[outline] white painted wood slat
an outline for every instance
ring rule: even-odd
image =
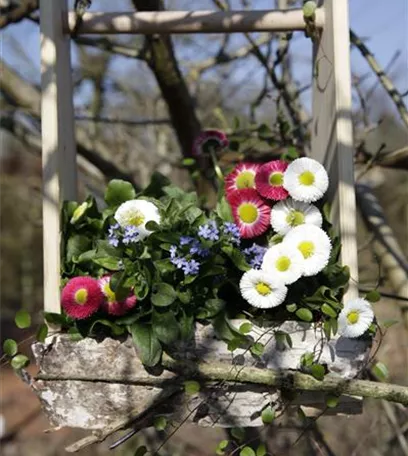
[[[63,19],[67,12],[66,0],[42,0],[40,4],[41,46],[41,70],[42,104],[41,110],[42,130],[43,197],[43,231],[44,273],[44,311],[60,313],[60,294],[59,290],[60,276],[60,204],[65,199],[76,200],[77,181],[76,176],[76,151],[74,129],[74,119],[70,57],[70,38],[63,35]]]
[[[351,109],[351,84],[348,0],[324,0],[325,24],[321,37],[314,50],[313,79],[313,113],[312,136],[312,157],[323,163],[328,170],[331,181],[328,199],[333,201],[332,214],[333,221],[341,236],[342,242],[342,262],[350,267],[351,277],[350,287],[346,298],[353,298],[357,296],[358,270],[356,236],[356,210],[354,180],[354,167],[353,163],[354,155],[352,118]]]

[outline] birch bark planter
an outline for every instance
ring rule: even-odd
[[[245,427],[262,425],[261,410],[269,404],[279,404],[281,393],[277,388],[255,383],[200,381],[200,391],[192,395],[185,394],[181,385],[183,380],[192,379],[185,371],[178,374],[162,368],[146,370],[137,357],[131,338],[122,341],[109,338],[99,341],[89,338],[76,342],[66,335],[56,335],[48,338],[46,342],[33,344],[33,351],[40,370],[33,384],[46,413],[54,425],[101,431],[118,423],[122,423],[146,416],[153,407],[155,416],[164,414],[175,420],[186,418],[202,426]],[[330,375],[346,379],[356,378],[367,360],[371,343],[366,340],[345,339],[341,337],[334,338],[328,342],[323,338],[320,329],[309,323],[286,322],[268,330],[254,326],[249,335],[265,345],[264,355],[256,359],[248,350],[238,349],[232,354],[227,348],[226,343],[217,339],[212,326],[197,325],[195,339],[174,349],[173,358],[191,362],[214,363],[231,367],[231,372],[238,372],[244,365],[277,371],[299,370],[301,356],[306,352],[314,352],[320,363],[326,365]],[[325,393],[317,391],[299,392],[292,404],[305,406],[307,412],[326,409]],[[328,411],[335,414],[341,413],[352,414],[361,413],[363,401],[359,398],[342,395],[337,407]],[[293,346],[277,344],[273,333],[276,329],[290,334]],[[233,321],[238,328],[242,321]]]

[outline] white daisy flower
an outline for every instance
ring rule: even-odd
[[[328,263],[331,251],[331,242],[329,236],[320,228],[316,226],[303,224],[292,229],[286,234],[283,242],[289,244],[297,249],[301,253],[303,260],[303,276],[313,276],[322,270]]]
[[[271,278],[271,274],[261,270],[250,269],[242,277],[240,283],[241,294],[252,306],[263,309],[276,307],[281,304],[285,299],[288,291],[287,287]]]
[[[309,224],[314,225],[320,228],[322,225],[322,215],[316,206],[299,201],[296,201],[291,198],[279,202],[273,206],[271,213],[271,225],[276,232],[283,235],[289,232],[294,227],[304,224]]]
[[[357,298],[346,303],[343,308],[338,317],[338,329],[341,336],[349,338],[355,338],[364,334],[373,322],[374,314],[371,304],[366,300],[362,298]]]
[[[152,232],[146,229],[146,224],[151,221],[153,221],[159,224],[160,222],[160,216],[158,208],[151,202],[140,199],[136,199],[127,201],[121,204],[115,213],[114,217],[121,227],[124,228],[128,226],[136,226],[139,232],[139,240],[143,239],[150,235]]]
[[[329,181],[327,173],[324,167],[317,161],[306,157],[302,157],[290,163],[284,174],[283,185],[293,199],[306,202],[314,202],[322,198],[328,187]]]
[[[294,282],[300,278],[303,272],[303,265],[304,261],[300,252],[294,247],[286,243],[281,243],[274,245],[267,250],[264,257],[261,269],[268,273],[272,277],[286,285]]]

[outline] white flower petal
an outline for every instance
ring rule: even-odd
[[[294,282],[300,278],[303,272],[303,258],[300,252],[294,247],[284,242],[283,242],[269,248],[265,254],[262,265],[262,270],[266,271],[272,277],[286,285]]]
[[[331,251],[331,242],[329,236],[321,229],[316,226],[303,224],[294,228],[287,233],[284,239],[284,243],[288,243],[298,249],[301,254],[303,261],[303,276],[313,276],[320,272],[328,263]],[[304,251],[306,247],[307,252]]]
[[[139,240],[143,239],[150,235],[152,232],[146,229],[146,224],[151,221],[153,221],[159,224],[160,222],[160,216],[158,208],[151,202],[139,199],[127,201],[121,204],[117,210],[114,217],[121,227],[124,228],[127,226],[136,226],[140,232]]]
[[[272,308],[282,304],[286,297],[288,291],[287,287],[273,279],[270,274],[260,270],[253,269],[246,272],[241,278],[240,285],[241,294],[252,306],[265,309],[268,308]]]
[[[320,228],[322,225],[322,215],[316,206],[290,198],[279,202],[273,206],[271,213],[271,225],[276,232],[283,235],[289,232],[294,227],[303,224],[309,224],[314,225]]]
[[[371,304],[366,300],[362,298],[357,298],[346,303],[339,315],[338,320],[338,331],[341,336],[349,338],[355,338],[364,334],[373,322],[374,318],[374,313]],[[357,321],[353,322],[350,322],[348,316],[352,313],[357,314]]]
[[[293,199],[306,202],[314,202],[322,198],[328,187],[329,181],[327,173],[324,167],[317,161],[306,157],[302,157],[293,161],[288,167],[285,172],[283,185]],[[301,177],[305,172],[313,176],[313,182],[308,185],[301,182]]]

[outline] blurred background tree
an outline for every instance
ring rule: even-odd
[[[153,171],[161,172],[183,187],[197,187],[211,205],[213,191],[206,168],[200,170],[201,178],[193,179],[181,163],[183,157],[191,157],[193,139],[203,128],[216,128],[227,131],[235,147],[219,160],[226,167],[239,159],[268,160],[293,146],[304,155],[310,146],[312,45],[303,33],[210,35],[74,37],[72,48],[72,60],[81,198],[89,191],[100,197],[108,180],[117,177],[129,180],[137,187],[146,186]],[[387,365],[389,379],[399,384],[408,384],[408,231],[408,115],[406,107],[408,96],[408,4],[403,0],[398,0],[386,5],[378,0],[354,0],[350,6],[353,45],[351,49],[356,157],[356,175],[359,208],[360,284],[363,289],[379,286],[384,298],[374,308],[380,321],[394,319],[399,322],[387,331],[375,359]],[[15,336],[13,320],[16,309],[25,308],[41,320],[42,298],[42,269],[39,53],[38,0],[1,0],[2,66],[0,85],[2,116],[0,126],[1,202],[0,275],[2,312],[1,321],[2,339]],[[279,426],[271,426],[269,434],[274,454],[407,455],[408,414],[406,410],[382,402],[372,403],[368,401],[363,415],[350,418],[326,417],[306,423],[293,416]],[[4,454],[63,454],[64,443],[75,438],[67,432],[54,436],[41,436],[37,431],[46,426],[40,417],[35,397],[3,369],[2,410],[6,423]],[[229,9],[259,9],[300,7],[302,0],[200,0],[124,0],[113,2],[93,0],[91,9],[97,11]],[[187,427],[173,437],[161,454],[200,455],[214,454],[214,448],[224,433],[220,430],[197,429],[192,434]],[[384,246],[372,224],[373,196],[377,199],[387,222],[387,237],[393,241]],[[136,438],[152,444],[164,438],[150,430]],[[132,454],[137,445],[132,439],[128,445],[117,448],[117,454]],[[102,445],[88,454],[105,454],[106,447]],[[374,377],[376,371],[368,371],[365,376]],[[294,446],[300,434],[304,437]]]

